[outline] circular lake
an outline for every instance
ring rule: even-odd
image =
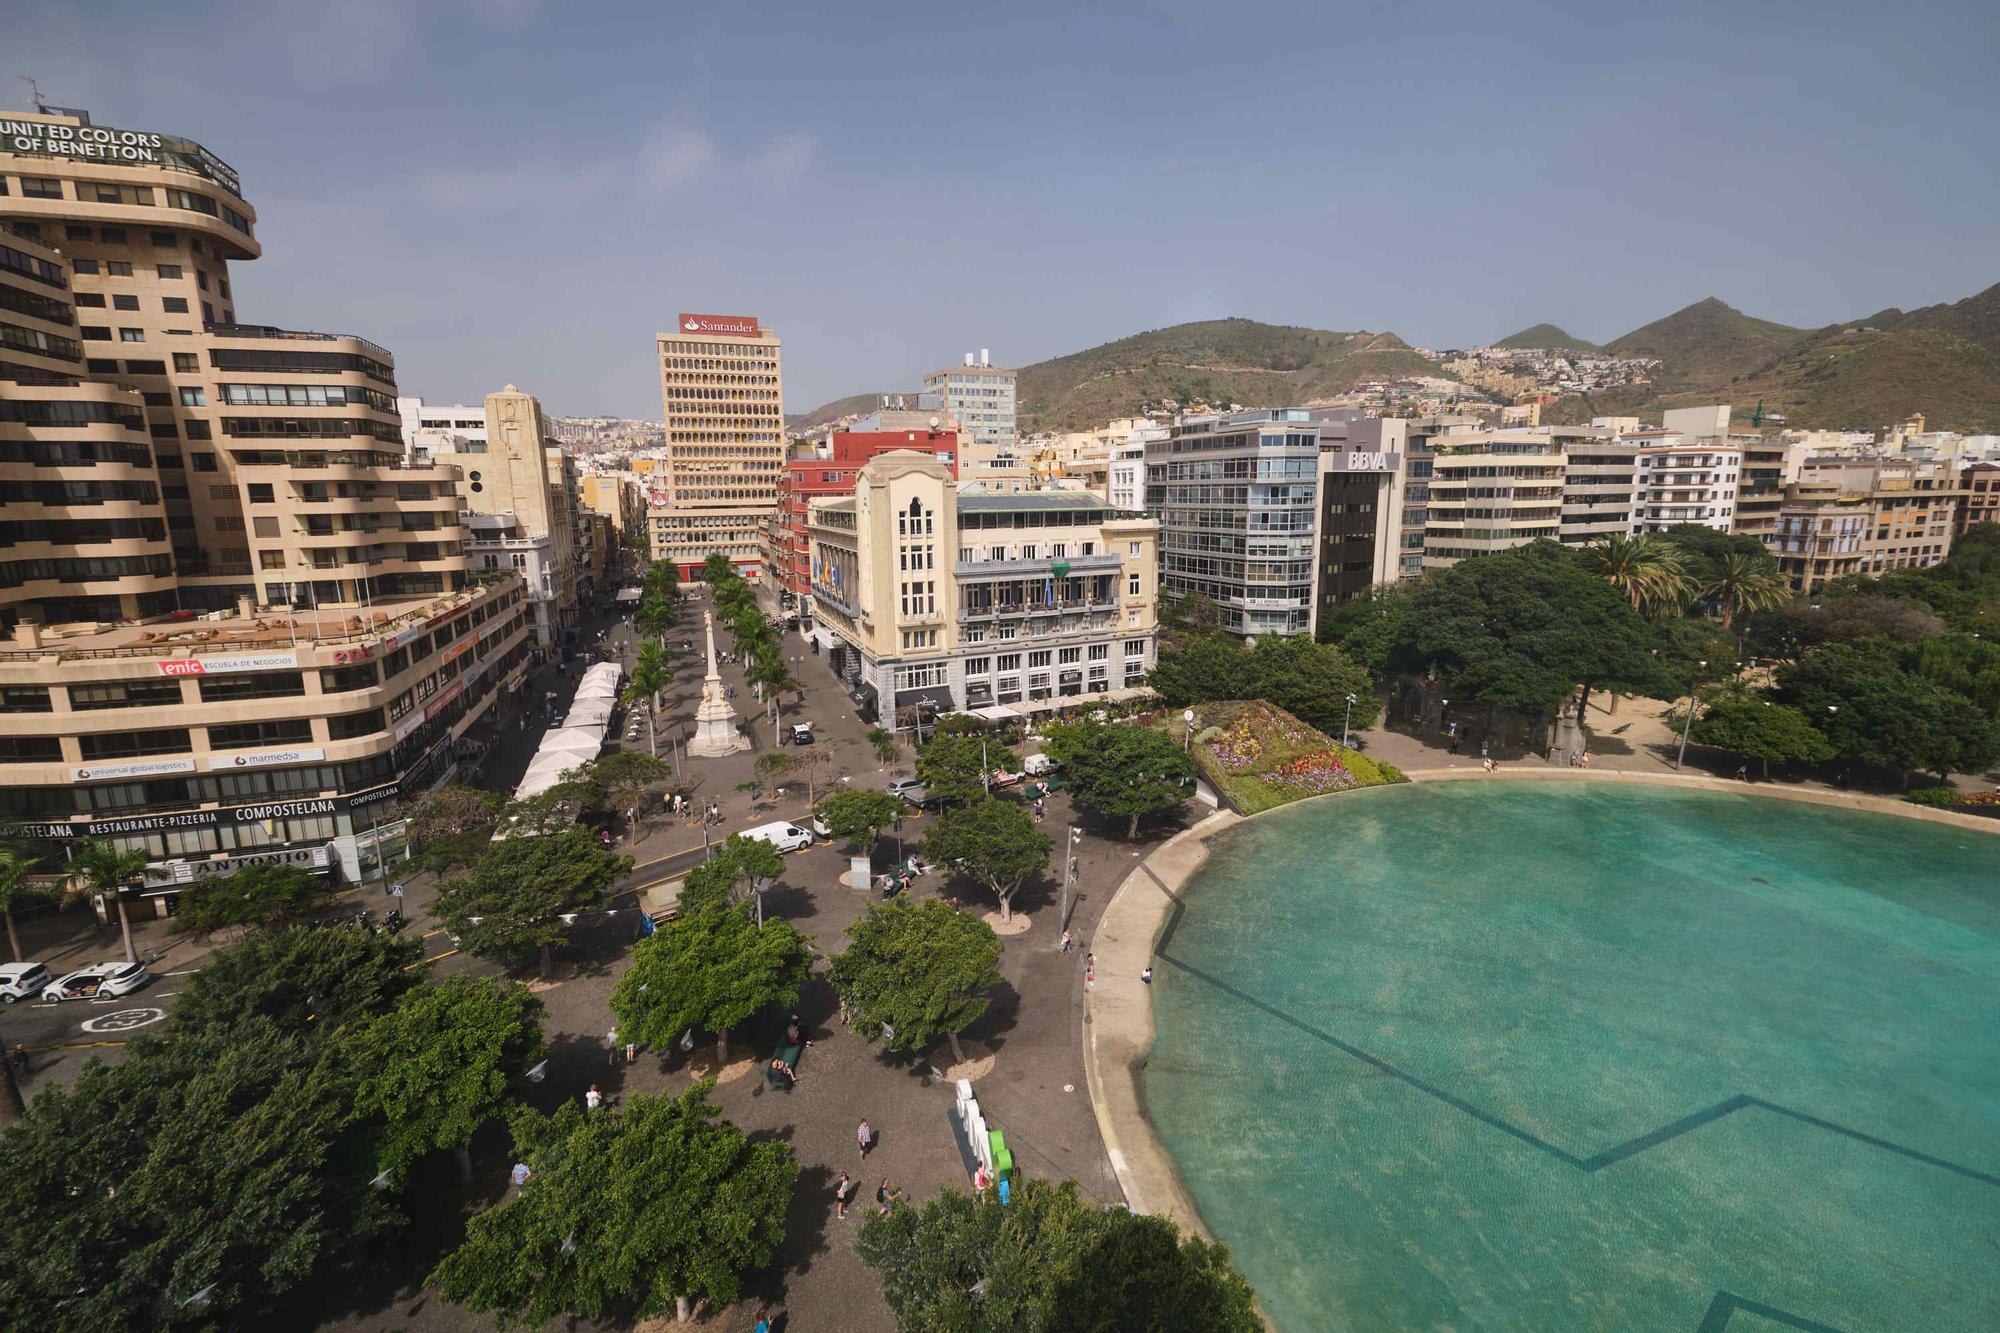
[[[1157,1039],[1140,1081],[1148,1115],[1209,1228],[1231,1250],[1286,1333],[1328,1329],[1987,1330],[2000,1326],[2000,836],[1931,823],[1733,794],[1634,785],[1494,780],[1438,783],[1310,801],[1232,829],[1190,883],[1155,957]]]

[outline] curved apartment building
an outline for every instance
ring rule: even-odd
[[[230,267],[260,257],[256,214],[228,165],[199,145],[160,134],[95,127],[79,115],[0,113],[0,516],[9,537],[0,570],[0,824],[33,839],[108,837],[149,854],[148,882],[161,891],[267,857],[357,875],[402,798],[445,775],[457,740],[527,667],[527,610],[517,576],[472,574],[454,467],[404,464],[392,354],[362,337],[257,326],[238,315]]]

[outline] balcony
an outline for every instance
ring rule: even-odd
[[[1122,569],[1122,559],[1115,554],[1099,554],[1068,556],[1029,560],[956,561],[952,570],[959,579],[1004,576],[1028,577],[1033,576],[1053,577],[1053,565],[1059,562],[1068,564],[1068,577],[1090,574],[1115,573]]]
[[[1120,600],[1115,594],[1107,598],[1060,600],[1053,603],[990,604],[985,606],[961,607],[957,614],[959,624],[1005,618],[1034,617],[1097,611],[1116,611]]]
[[[272,326],[261,326],[241,324],[211,324],[204,324],[204,331],[213,336],[222,338],[260,340],[345,341],[356,344],[386,364],[393,364],[393,355],[387,349],[355,335],[286,330]]]

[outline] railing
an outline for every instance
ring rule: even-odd
[[[1112,554],[1084,555],[1012,560],[956,561],[953,573],[959,578],[1005,575],[1027,576],[1053,572],[1052,565],[1065,562],[1069,567],[1069,576],[1118,571],[1122,566],[1121,558]]]
[[[273,326],[206,323],[203,330],[213,336],[246,339],[266,339],[320,341],[351,341],[370,351],[386,364],[393,364],[394,356],[387,349],[356,335],[287,330]]]
[[[1017,616],[1032,616],[1103,610],[1115,611],[1119,604],[1118,596],[1114,595],[1108,598],[1063,600],[1053,603],[992,604],[978,607],[961,607],[956,618],[962,623],[970,620]]]

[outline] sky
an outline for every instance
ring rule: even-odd
[[[2000,122],[2000,6],[1985,0],[1796,4],[1231,3],[908,5],[592,3],[533,0],[352,0],[51,4],[0,0],[0,110],[29,108],[28,74],[51,104],[88,108],[97,124],[192,137],[240,171],[266,256],[236,268],[240,320],[364,335],[395,352],[402,392],[450,403],[516,382],[559,415],[660,416],[652,337],[682,311],[756,315],[783,338],[788,411],[852,392],[906,391],[975,348],[1017,366],[1173,323],[1233,315],[1320,328],[1389,330],[1422,347],[1471,346],[1543,320],[1604,340],[1711,295],[1759,317],[1807,327],[1965,297],[2000,280],[2000,181],[1990,129]]]

